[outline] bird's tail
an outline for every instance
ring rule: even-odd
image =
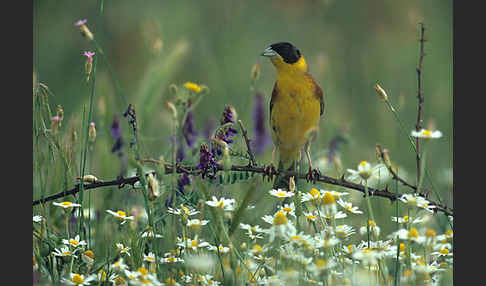
[[[278,166],[279,173],[280,172],[296,171],[296,156],[292,156],[291,158],[282,158],[281,156]],[[273,189],[278,189],[289,190],[289,182],[290,176],[288,175],[279,175],[274,179]]]

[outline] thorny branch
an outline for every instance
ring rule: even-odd
[[[120,188],[126,185],[133,185],[140,180],[139,175],[127,178],[120,178],[110,181],[100,181],[93,183],[84,185],[84,190],[93,189],[106,186],[117,186]],[[344,176],[339,179],[321,175],[316,178],[315,181],[348,188],[365,193],[365,186],[345,180]],[[33,206],[70,195],[74,195],[79,192],[79,183],[73,189],[67,190],[33,202]],[[396,198],[396,194],[388,190],[388,185],[383,189],[367,188],[369,196],[381,197],[386,198],[393,202]],[[265,175],[266,171],[265,167],[260,167],[233,165],[229,171],[233,171],[257,173]],[[195,166],[184,166],[176,165],[176,173],[187,173],[193,175],[200,175],[200,170]],[[435,212],[440,211],[450,216],[453,216],[453,209],[439,203],[430,201],[430,206],[435,206]],[[284,174],[290,176],[294,176],[295,179],[306,179],[306,175],[295,172],[282,172],[276,171],[275,175]],[[174,168],[171,164],[165,163],[165,174],[169,174],[174,172]],[[222,165],[218,164],[216,167],[215,172],[224,170]]]
[[[418,66],[416,70],[417,72],[418,86],[418,111],[416,127],[416,131],[420,131],[422,127],[422,105],[424,101],[422,90],[422,66],[424,55],[425,55],[424,50],[424,41],[425,43],[424,34],[425,28],[423,24],[424,23],[420,23],[421,28],[420,45],[420,52],[419,57]],[[417,167],[417,185],[419,183],[422,175],[421,172],[420,143],[420,139],[418,136],[416,139],[416,147],[417,151],[416,155]]]

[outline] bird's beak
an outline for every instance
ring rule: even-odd
[[[278,54],[270,47],[266,48],[261,54],[261,56],[270,57],[276,56]]]

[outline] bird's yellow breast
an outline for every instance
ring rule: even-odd
[[[281,152],[298,152],[310,139],[308,135],[313,131],[317,131],[320,117],[320,101],[315,95],[315,85],[311,78],[305,74],[298,75],[294,74],[283,75],[279,74],[276,84],[277,94],[273,100],[273,105],[270,119],[271,119],[272,134],[273,140]]]

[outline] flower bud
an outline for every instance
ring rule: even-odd
[[[93,175],[85,175],[83,179],[83,182],[94,183],[99,181],[98,178]],[[79,177],[76,178],[79,180],[81,180],[81,178]]]
[[[384,89],[377,83],[376,82],[375,89],[378,95],[382,100],[387,101],[388,99],[388,97]]]
[[[94,35],[92,33],[85,24],[83,24],[79,26],[82,37],[83,36],[89,40],[92,41],[94,39]]]
[[[95,123],[93,122],[91,122],[89,128],[89,132],[88,137],[90,142],[94,142],[96,138],[96,132]]]
[[[178,119],[177,118],[177,110],[175,106],[172,102],[168,101],[166,101],[166,104],[168,108],[171,113],[174,120]]]
[[[296,187],[295,184],[294,176],[291,176],[289,179],[289,190],[290,192],[294,192]]]
[[[260,66],[258,62],[256,62],[252,67],[250,77],[253,82],[257,80],[259,80],[258,79],[260,75]]]
[[[56,115],[51,118],[51,131],[54,136],[55,134],[56,136],[58,127],[60,127],[62,119],[58,116]]]
[[[152,201],[154,200],[160,196],[160,190],[158,181],[151,172],[147,175],[148,177],[148,191],[149,189],[148,196],[149,200]]]

